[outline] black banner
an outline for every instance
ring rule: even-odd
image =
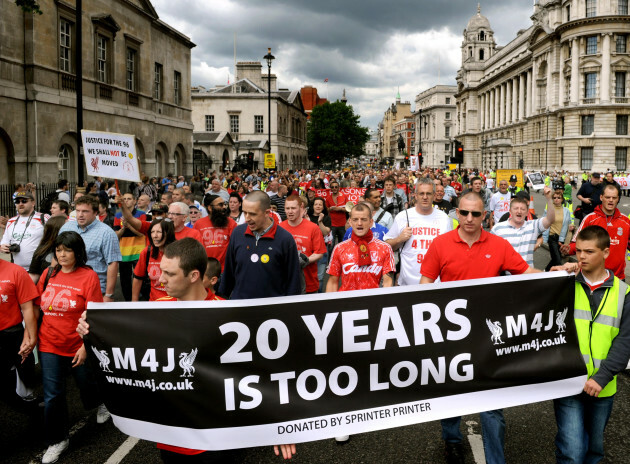
[[[579,350],[573,319],[574,279],[563,273],[548,273],[406,287],[293,297],[217,302],[102,303],[89,305],[88,318],[91,333],[86,339],[89,353],[98,364],[105,401],[117,426],[126,434],[149,440],[197,449],[226,449],[315,440],[440,419],[459,415],[546,400],[578,393],[586,380],[586,369]]]

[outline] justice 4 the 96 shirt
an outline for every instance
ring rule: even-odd
[[[340,277],[342,284],[338,291],[343,291],[378,288],[382,276],[391,272],[395,272],[395,267],[393,251],[390,245],[380,240],[373,238],[369,245],[371,264],[366,266],[359,266],[359,252],[357,244],[351,240],[347,240],[340,243],[333,250],[329,265],[328,271],[328,275]]]

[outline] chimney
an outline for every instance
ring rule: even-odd
[[[270,74],[271,80],[271,91],[276,91],[277,89],[277,78],[275,74]],[[266,91],[268,87],[267,81],[268,81],[266,72],[265,73],[261,75],[262,81],[262,88]]]
[[[263,88],[263,82],[261,78],[261,72],[262,66],[260,62],[238,62],[236,66],[236,81],[243,79],[248,79],[256,85]],[[265,83],[265,89],[266,87],[266,81]]]

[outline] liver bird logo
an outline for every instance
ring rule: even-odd
[[[94,171],[98,171],[99,170],[99,166],[98,164],[99,158],[97,157],[91,159],[91,166],[93,167]]]
[[[182,352],[179,357],[180,358],[179,365],[184,371],[181,377],[191,377],[194,375],[195,371],[193,364],[199,349],[195,348],[188,353]]]
[[[113,372],[109,369],[110,360],[106,351],[104,350],[97,350],[93,345],[91,348],[98,359],[99,361],[99,365],[102,369],[105,372],[109,372],[109,373]]]
[[[501,337],[503,330],[499,321],[492,322],[490,319],[486,318],[486,322],[489,329],[492,335],[491,340],[494,345],[501,344],[505,344],[501,339]]]
[[[565,320],[567,315],[568,309],[569,308],[565,308],[562,312],[559,312],[556,316],[557,332],[555,333],[561,333],[565,332],[566,326]]]

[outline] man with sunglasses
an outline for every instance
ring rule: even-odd
[[[33,194],[27,191],[16,193],[14,200],[17,209],[18,215],[8,220],[0,245],[0,252],[5,253],[11,253],[12,261],[13,262],[28,271],[31,263],[32,257],[42,238],[45,224],[49,216],[35,211],[35,200]]]
[[[485,231],[482,227],[484,212],[484,201],[478,193],[470,191],[462,196],[456,209],[459,227],[434,239],[425,256],[422,266],[420,284],[434,283],[438,278],[443,282],[465,280],[498,276],[504,271],[508,271],[512,274],[518,274],[539,272],[529,266],[506,239]],[[482,431],[485,435],[483,443],[487,463],[505,463],[504,449],[505,423],[502,410],[481,412]],[[445,452],[448,463],[465,463],[460,427],[461,417],[442,419],[442,435],[445,442]]]
[[[335,180],[330,182],[331,194],[327,196],[325,200],[329,213],[331,219],[333,239],[335,240],[335,244],[341,242],[345,233],[345,228],[347,216],[345,206],[348,200],[346,196],[342,193],[340,193],[340,184]]]
[[[219,261],[223,270],[225,261],[225,257],[232,233],[237,225],[235,221],[229,217],[229,212],[226,201],[219,195],[206,195],[204,198],[204,203],[209,213],[209,215],[198,220],[194,225],[194,229],[200,232],[202,238],[201,243],[205,246],[207,257],[214,257]]]

